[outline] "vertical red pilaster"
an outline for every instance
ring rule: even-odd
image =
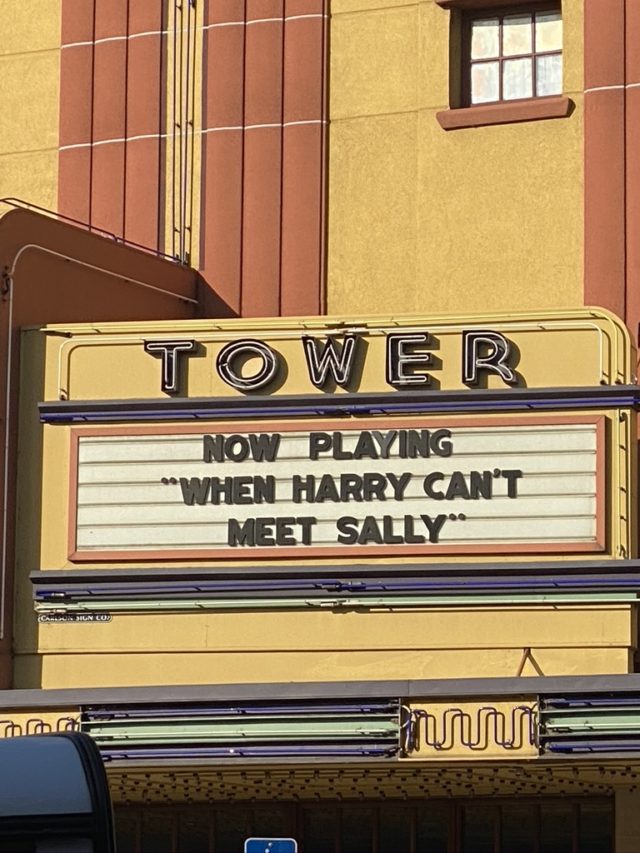
[[[203,128],[203,173],[200,233],[200,267],[206,279],[235,314],[239,314],[241,309],[244,144],[244,80],[246,37],[244,0],[227,0],[221,3],[209,3],[205,20],[203,71],[204,83]]]
[[[92,157],[91,192],[91,225],[122,237],[124,224],[125,138],[127,43],[125,39],[114,41],[104,41],[94,44]],[[114,27],[104,27],[99,31],[111,33]],[[96,38],[98,33],[98,16],[96,16]]]
[[[165,143],[163,136],[165,100],[161,82],[165,78],[164,53],[166,46],[166,24],[161,3],[132,3],[129,7],[127,68],[126,79],[126,124],[124,202],[124,235],[127,240],[146,246],[161,246],[161,230],[163,195],[161,185],[164,180],[162,154]]]
[[[205,40],[204,172],[200,264],[204,276],[234,311],[246,316],[317,314],[323,310],[325,107],[326,75],[326,21],[324,0],[227,0],[208,4]]]
[[[604,306],[624,318],[626,277],[625,234],[625,66],[624,58],[625,24],[625,0],[589,0],[584,6],[585,24],[584,31],[585,77],[584,130],[585,160],[585,220],[584,293],[585,303]]]
[[[281,279],[280,313],[287,315],[320,314],[323,309],[323,266],[324,245],[325,111],[326,19],[312,16],[323,13],[323,3],[318,0],[305,0],[303,12],[298,4],[294,8],[299,16],[285,23],[283,155]]]
[[[245,316],[269,316],[279,314],[281,220],[282,210],[281,185],[282,175],[283,59],[283,0],[248,0],[245,65],[243,247],[242,290],[241,312]]]
[[[234,313],[248,316],[321,313],[323,309],[326,51],[326,0],[216,0],[207,4],[204,17],[202,168],[200,227],[200,266],[203,276]],[[151,248],[162,248],[165,188],[164,163],[165,140],[164,113],[166,26],[163,0],[138,3],[131,0],[63,0],[60,129],[59,212]]]
[[[638,155],[640,148],[640,56],[637,48],[640,43],[640,5],[634,0],[626,0],[625,19],[626,30],[625,37],[625,73],[627,85],[625,91],[625,122],[626,144],[625,161],[626,183],[625,203],[626,221],[626,321],[636,341],[640,340],[640,159]]]
[[[62,0],[60,76],[59,156],[58,209],[63,214],[83,222],[90,222],[91,177],[91,149],[89,145],[92,135],[93,105],[93,46],[95,21],[93,4],[82,0]]]
[[[153,249],[160,247],[163,175],[161,157],[163,143],[165,70],[163,64],[164,0],[145,0],[144,4],[129,0],[63,0],[60,105],[60,139],[58,207],[59,213]]]

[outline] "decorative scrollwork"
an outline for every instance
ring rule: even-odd
[[[444,752],[461,747],[474,751],[484,751],[496,746],[508,751],[522,749],[536,744],[537,722],[536,707],[527,705],[517,705],[506,711],[487,704],[471,710],[460,707],[450,707],[441,712],[432,713],[425,709],[412,709],[403,728],[405,737],[404,749],[407,754],[425,747]]]
[[[53,720],[47,720],[36,717],[32,717],[25,720],[14,720],[10,719],[0,720],[0,738],[7,738],[26,735],[34,735],[75,731],[79,730],[79,720],[70,716],[63,716]]]

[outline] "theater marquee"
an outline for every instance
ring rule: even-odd
[[[160,566],[179,575],[186,567],[251,567],[288,562],[287,572],[307,563],[348,564],[387,562],[488,562],[555,560],[573,556],[587,560],[624,559],[636,553],[636,410],[640,396],[633,377],[636,361],[624,324],[600,308],[566,312],[454,318],[438,317],[285,318],[48,326],[23,332],[21,406],[33,440],[21,451],[42,474],[41,487],[20,491],[21,513],[35,515],[43,507],[60,507],[60,513],[42,513],[39,559],[43,568]]]
[[[181,558],[319,556],[566,552],[600,551],[604,549],[604,417],[587,416],[373,419],[346,424],[342,421],[262,423],[252,429],[236,424],[95,428],[72,431],[70,550],[74,560]]]

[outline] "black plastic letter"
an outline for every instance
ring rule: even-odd
[[[517,384],[517,376],[507,363],[511,352],[510,344],[506,337],[497,332],[485,330],[463,331],[462,381],[466,384],[472,386],[477,385],[479,380],[479,372],[483,370],[495,373],[500,376],[505,383],[511,385]],[[485,349],[485,354],[481,355],[481,349]]]
[[[178,374],[179,358],[179,353],[193,353],[197,348],[196,340],[177,340],[161,341],[152,340],[144,342],[144,351],[161,359],[162,366],[161,389],[166,394],[177,394],[179,390]]]

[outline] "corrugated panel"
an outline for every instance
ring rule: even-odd
[[[541,702],[540,721],[540,740],[543,751],[555,753],[608,752],[621,752],[638,751],[640,747],[640,696],[617,697],[612,695],[591,698],[583,696],[547,697]]]
[[[219,577],[212,576],[206,568],[199,573],[181,568],[161,578],[148,579],[135,568],[127,575],[116,572],[96,579],[78,571],[57,573],[46,571],[31,574],[36,610],[42,614],[93,611],[119,612],[195,611],[238,608],[269,609],[356,606],[363,607],[448,606],[453,602],[471,606],[527,604],[588,604],[637,601],[640,590],[640,577],[636,571],[620,572],[621,565],[616,561],[614,573],[604,573],[598,564],[592,574],[572,574],[572,564],[550,565],[543,571],[539,566],[520,574],[509,574],[502,563],[485,568],[491,574],[464,575],[465,568],[456,563],[446,567],[434,563],[424,564],[417,576],[398,566],[395,575],[371,575],[358,566],[348,567],[353,574],[329,576],[327,567],[309,576],[283,578],[275,576],[252,577],[250,571],[233,578],[216,568]],[[446,576],[447,571],[457,573],[452,577]]]
[[[396,754],[400,747],[400,702],[372,703],[329,703],[220,707],[212,706],[204,707],[85,709],[81,719],[81,730],[91,735],[110,758],[150,757],[180,755],[186,751],[191,755],[233,757],[277,755],[332,755],[336,754],[390,756]]]
[[[278,598],[255,597],[233,598],[198,597],[186,598],[173,598],[166,596],[156,599],[137,600],[133,597],[89,599],[71,602],[58,600],[36,604],[36,610],[43,618],[47,614],[117,613],[194,612],[232,610],[294,610],[354,608],[432,608],[463,607],[574,606],[612,604],[633,604],[638,602],[638,593],[614,593],[588,592],[580,594],[549,593],[545,594],[475,595],[471,594],[444,596],[433,595],[411,596],[332,596],[309,598],[294,597]]]
[[[397,723],[390,720],[375,720],[367,721],[340,717],[329,721],[285,719],[275,722],[265,719],[254,719],[239,724],[237,720],[226,720],[200,721],[185,719],[160,723],[150,718],[133,722],[93,723],[86,725],[85,730],[102,743],[111,742],[126,742],[130,744],[147,744],[173,742],[189,742],[205,740],[211,742],[287,741],[292,740],[316,741],[370,738],[394,739],[397,734]]]
[[[406,535],[405,518],[411,517],[413,533],[425,536],[429,545],[429,531],[420,516],[447,515],[436,541],[443,545],[510,543],[593,543],[596,538],[596,425],[582,423],[527,426],[458,427],[452,430],[453,453],[450,457],[399,459],[392,448],[388,459],[333,459],[330,454],[316,460],[309,459],[309,432],[282,432],[276,460],[203,463],[203,435],[140,435],[79,438],[77,544],[78,551],[228,549],[230,515],[241,524],[248,518],[313,516],[312,545],[321,548],[350,548],[337,540],[336,520],[348,514],[359,528],[368,515],[389,516],[395,535]],[[315,489],[327,474],[339,488],[344,474],[383,476],[384,493],[339,500],[294,501],[293,477],[314,477]],[[454,472],[461,472],[468,488],[472,471],[485,478],[491,497],[445,496]],[[255,479],[246,480],[249,503],[227,502],[224,493],[213,503],[213,485],[238,476]],[[442,474],[433,487],[446,498],[441,500],[425,495],[424,477],[435,472]],[[521,470],[516,497],[508,497],[508,480],[500,471]],[[411,476],[399,501],[387,474]],[[353,451],[361,430],[343,430],[342,450]],[[302,529],[294,524],[295,544],[302,547]],[[258,503],[260,489],[268,493],[273,486],[273,497]]]

